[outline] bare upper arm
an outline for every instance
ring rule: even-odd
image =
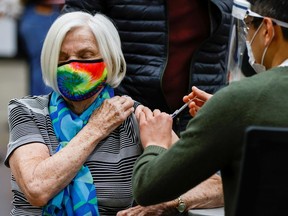
[[[11,170],[12,173],[15,178],[21,189],[24,189],[25,185],[30,179],[31,178],[33,178],[33,173],[35,169],[36,166],[42,161],[49,157],[50,157],[49,151],[48,147],[44,144],[40,143],[30,143],[21,146],[14,150],[11,155],[9,159],[9,163]]]

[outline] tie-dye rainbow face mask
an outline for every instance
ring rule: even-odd
[[[100,91],[105,84],[107,79],[107,71],[106,66],[102,59],[98,59],[96,60],[71,60],[67,62],[59,64],[57,70],[57,77],[58,87],[62,95],[68,99],[74,101],[79,101],[87,99],[91,97]]]

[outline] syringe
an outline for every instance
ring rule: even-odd
[[[176,116],[183,110],[188,106],[191,100],[188,101],[188,102],[184,104],[181,108],[178,109],[172,114],[169,115],[173,118]]]

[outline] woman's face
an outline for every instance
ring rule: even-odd
[[[93,34],[89,28],[87,27],[78,27],[69,31],[64,39],[62,44],[61,46],[58,64],[65,62],[69,60],[88,60],[97,59],[101,58],[101,57],[97,44],[96,40]]]
[[[71,101],[89,103],[94,100],[104,87],[107,79],[107,71],[105,63],[101,57],[94,35],[88,27],[77,27],[68,32],[63,41],[60,51],[57,72],[57,80],[58,88],[62,96],[67,100]]]

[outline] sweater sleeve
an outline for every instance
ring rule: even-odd
[[[222,168],[233,166],[235,158],[240,161],[238,154],[242,144],[245,116],[241,115],[242,110],[245,110],[245,106],[241,104],[242,95],[233,94],[233,91],[220,91],[209,100],[189,123],[186,130],[181,135],[179,141],[172,146],[169,150],[164,151],[155,146],[150,147],[145,149],[143,154],[135,164],[133,178],[133,194],[139,205],[150,205],[171,200],[176,198],[220,170],[222,175]]]

